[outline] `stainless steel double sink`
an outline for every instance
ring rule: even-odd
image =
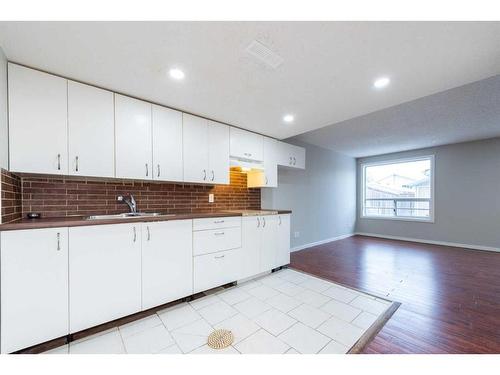
[[[176,215],[174,214],[168,214],[154,213],[139,212],[135,213],[124,213],[120,214],[98,215],[94,215],[86,217],[86,220],[96,220],[119,219],[129,219],[145,217],[145,218],[150,217],[163,216],[168,217],[172,217]]]

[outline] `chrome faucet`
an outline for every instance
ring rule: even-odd
[[[137,207],[136,202],[132,194],[130,194],[128,199],[125,197],[121,195],[117,197],[117,201],[120,202],[124,203],[128,205],[130,210],[130,213],[134,214],[137,213]]]

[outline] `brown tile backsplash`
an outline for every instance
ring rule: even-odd
[[[22,211],[21,178],[1,168],[0,174],[1,194],[1,223],[7,223],[21,219]]]
[[[45,217],[61,217],[73,215],[108,214],[127,212],[129,207],[116,201],[117,195],[133,194],[136,200],[139,211],[152,212],[158,211],[168,213],[189,213],[212,212],[230,209],[261,209],[260,188],[247,188],[246,174],[236,170],[230,170],[230,185],[197,185],[124,180],[31,175],[24,175],[17,177],[6,171],[2,171],[2,217],[4,223],[19,219],[22,211],[23,218],[28,212],[39,212]],[[213,193],[215,197],[215,203],[208,203],[208,193]]]

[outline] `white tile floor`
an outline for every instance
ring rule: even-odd
[[[306,274],[289,269],[286,269],[227,289],[211,291],[204,297],[163,310],[154,315],[71,343],[47,352],[52,354],[81,353],[148,353],[171,354],[189,353],[196,354],[245,354],[256,353],[269,354],[278,353],[297,354],[324,353],[329,354],[346,353],[386,309],[392,302],[376,298]],[[215,329],[227,328],[233,332],[234,344],[225,350],[213,350],[206,345],[208,335]]]

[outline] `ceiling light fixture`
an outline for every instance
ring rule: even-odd
[[[287,123],[290,123],[294,121],[294,116],[290,114],[288,114],[283,117],[283,121]]]
[[[389,85],[390,81],[391,80],[387,77],[382,77],[377,79],[376,79],[373,84],[373,85],[376,89],[380,89],[384,88]]]
[[[173,68],[169,70],[169,74],[171,78],[178,80],[182,80],[185,76],[184,72],[181,70],[177,68]]]

